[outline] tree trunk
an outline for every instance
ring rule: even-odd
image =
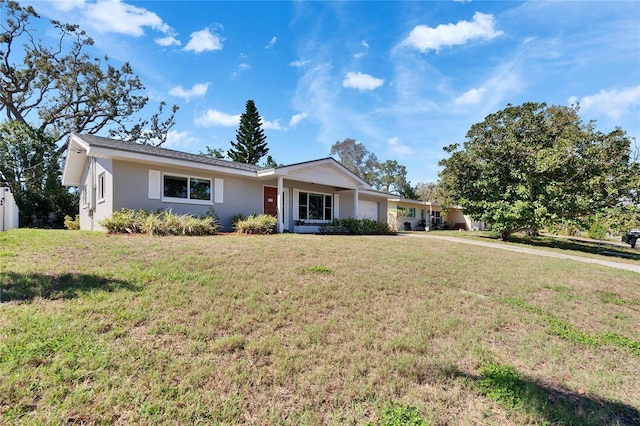
[[[502,241],[508,241],[509,235],[510,237],[510,232],[508,231],[501,231],[500,233],[500,237]]]

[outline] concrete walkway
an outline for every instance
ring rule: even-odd
[[[421,234],[398,234],[410,237],[439,239],[457,243],[469,244],[530,254],[555,258],[566,259],[572,260],[585,263],[596,264],[619,269],[635,272],[640,274],[640,264],[637,265],[606,260],[602,259],[585,257],[554,252],[535,249],[519,246],[509,246],[501,244],[447,236],[437,236],[429,233]]]

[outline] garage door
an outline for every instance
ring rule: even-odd
[[[378,202],[366,201],[360,200],[358,203],[358,219],[366,218],[375,220],[379,220],[378,213]]]

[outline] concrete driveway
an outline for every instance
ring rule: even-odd
[[[597,264],[609,267],[631,271],[640,274],[640,264],[637,265],[612,261],[601,259],[585,257],[547,251],[518,246],[509,246],[501,244],[447,236],[438,236],[431,233],[418,234],[413,233],[409,234],[400,234],[408,237],[429,238],[445,240],[456,243],[469,244],[523,253],[562,259],[567,259],[585,263]]]

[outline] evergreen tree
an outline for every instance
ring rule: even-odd
[[[246,111],[241,115],[239,127],[236,133],[236,142],[231,141],[232,148],[228,150],[227,156],[233,161],[256,165],[261,158],[267,154],[269,150],[267,146],[265,133],[261,127],[261,119],[253,100],[246,101]]]

